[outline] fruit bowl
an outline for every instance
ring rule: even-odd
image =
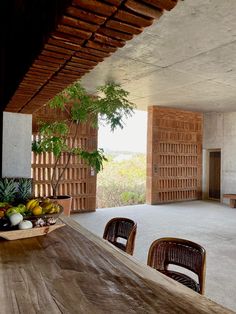
[[[36,228],[29,229],[25,230],[16,230],[0,231],[0,237],[1,237],[7,240],[15,240],[33,237],[45,235],[55,230],[64,226],[65,224],[60,221],[58,221],[53,225]]]
[[[35,228],[36,227],[43,227],[51,225],[54,225],[57,221],[58,217],[60,216],[63,211],[63,207],[59,205],[58,205],[60,209],[59,212],[55,213],[47,213],[39,215],[34,215],[26,216],[25,215],[24,220],[30,220]]]
[[[55,202],[51,202],[51,200],[47,198],[35,198],[27,201],[26,204],[11,204],[3,202],[0,203],[0,232],[7,232],[23,230],[27,229],[27,230],[55,225],[59,216],[60,216],[63,211],[63,207]]]
[[[57,205],[60,207],[60,211],[56,213],[48,213],[37,215],[32,215],[26,216],[28,215],[24,216],[25,221],[26,220],[32,220],[30,221],[40,218],[44,219],[48,218],[52,218],[51,217],[56,219],[61,215],[63,211],[63,207],[61,205]]]

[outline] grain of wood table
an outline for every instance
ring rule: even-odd
[[[0,281],[0,314],[22,313],[27,314],[40,313],[47,314],[62,313],[81,314],[86,313],[90,314],[111,313],[136,313],[144,314],[161,313],[165,314],[180,313],[189,313],[193,314],[212,313],[227,314],[232,312],[198,294],[143,264],[139,263],[135,259],[120,251],[105,241],[92,234],[70,218],[62,217],[63,222],[67,225],[45,236],[12,241],[0,240]]]

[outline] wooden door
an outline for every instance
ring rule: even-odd
[[[209,198],[216,199],[220,199],[220,190],[221,174],[221,152],[219,151],[211,152],[210,151],[209,166]]]

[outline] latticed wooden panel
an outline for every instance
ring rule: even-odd
[[[154,107],[149,107],[148,137],[147,173],[147,202],[153,204],[176,201],[189,200],[197,199],[201,198],[201,182],[202,160],[202,114],[198,113],[177,110],[168,108]]]
[[[75,156],[72,156],[69,162],[68,168],[63,175],[62,182],[59,187],[59,195],[70,195],[73,197],[72,208],[72,212],[83,212],[96,210],[96,176],[89,166],[81,159]],[[50,153],[36,154],[32,152],[32,176],[34,183],[35,196],[48,196],[52,195],[50,183],[55,157]],[[78,146],[90,151],[97,149],[97,130],[91,127],[89,123],[80,125],[74,145]],[[33,116],[33,139],[38,138],[38,127],[36,121],[52,121],[56,119],[66,119],[66,113],[58,112],[54,110],[52,111],[45,107],[43,108]],[[67,160],[67,156],[65,155],[61,157],[58,166],[58,170],[56,175],[58,178],[60,172]],[[71,146],[72,144],[73,138],[69,137],[66,142]]]

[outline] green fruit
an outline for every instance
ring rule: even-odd
[[[16,207],[18,208],[18,212],[22,214],[26,212],[26,206],[24,204],[20,204]]]
[[[8,217],[10,217],[12,214],[19,213],[18,211],[18,207],[12,207],[7,210],[5,215]]]
[[[4,206],[10,205],[6,202],[0,202],[0,207],[6,207]]]

